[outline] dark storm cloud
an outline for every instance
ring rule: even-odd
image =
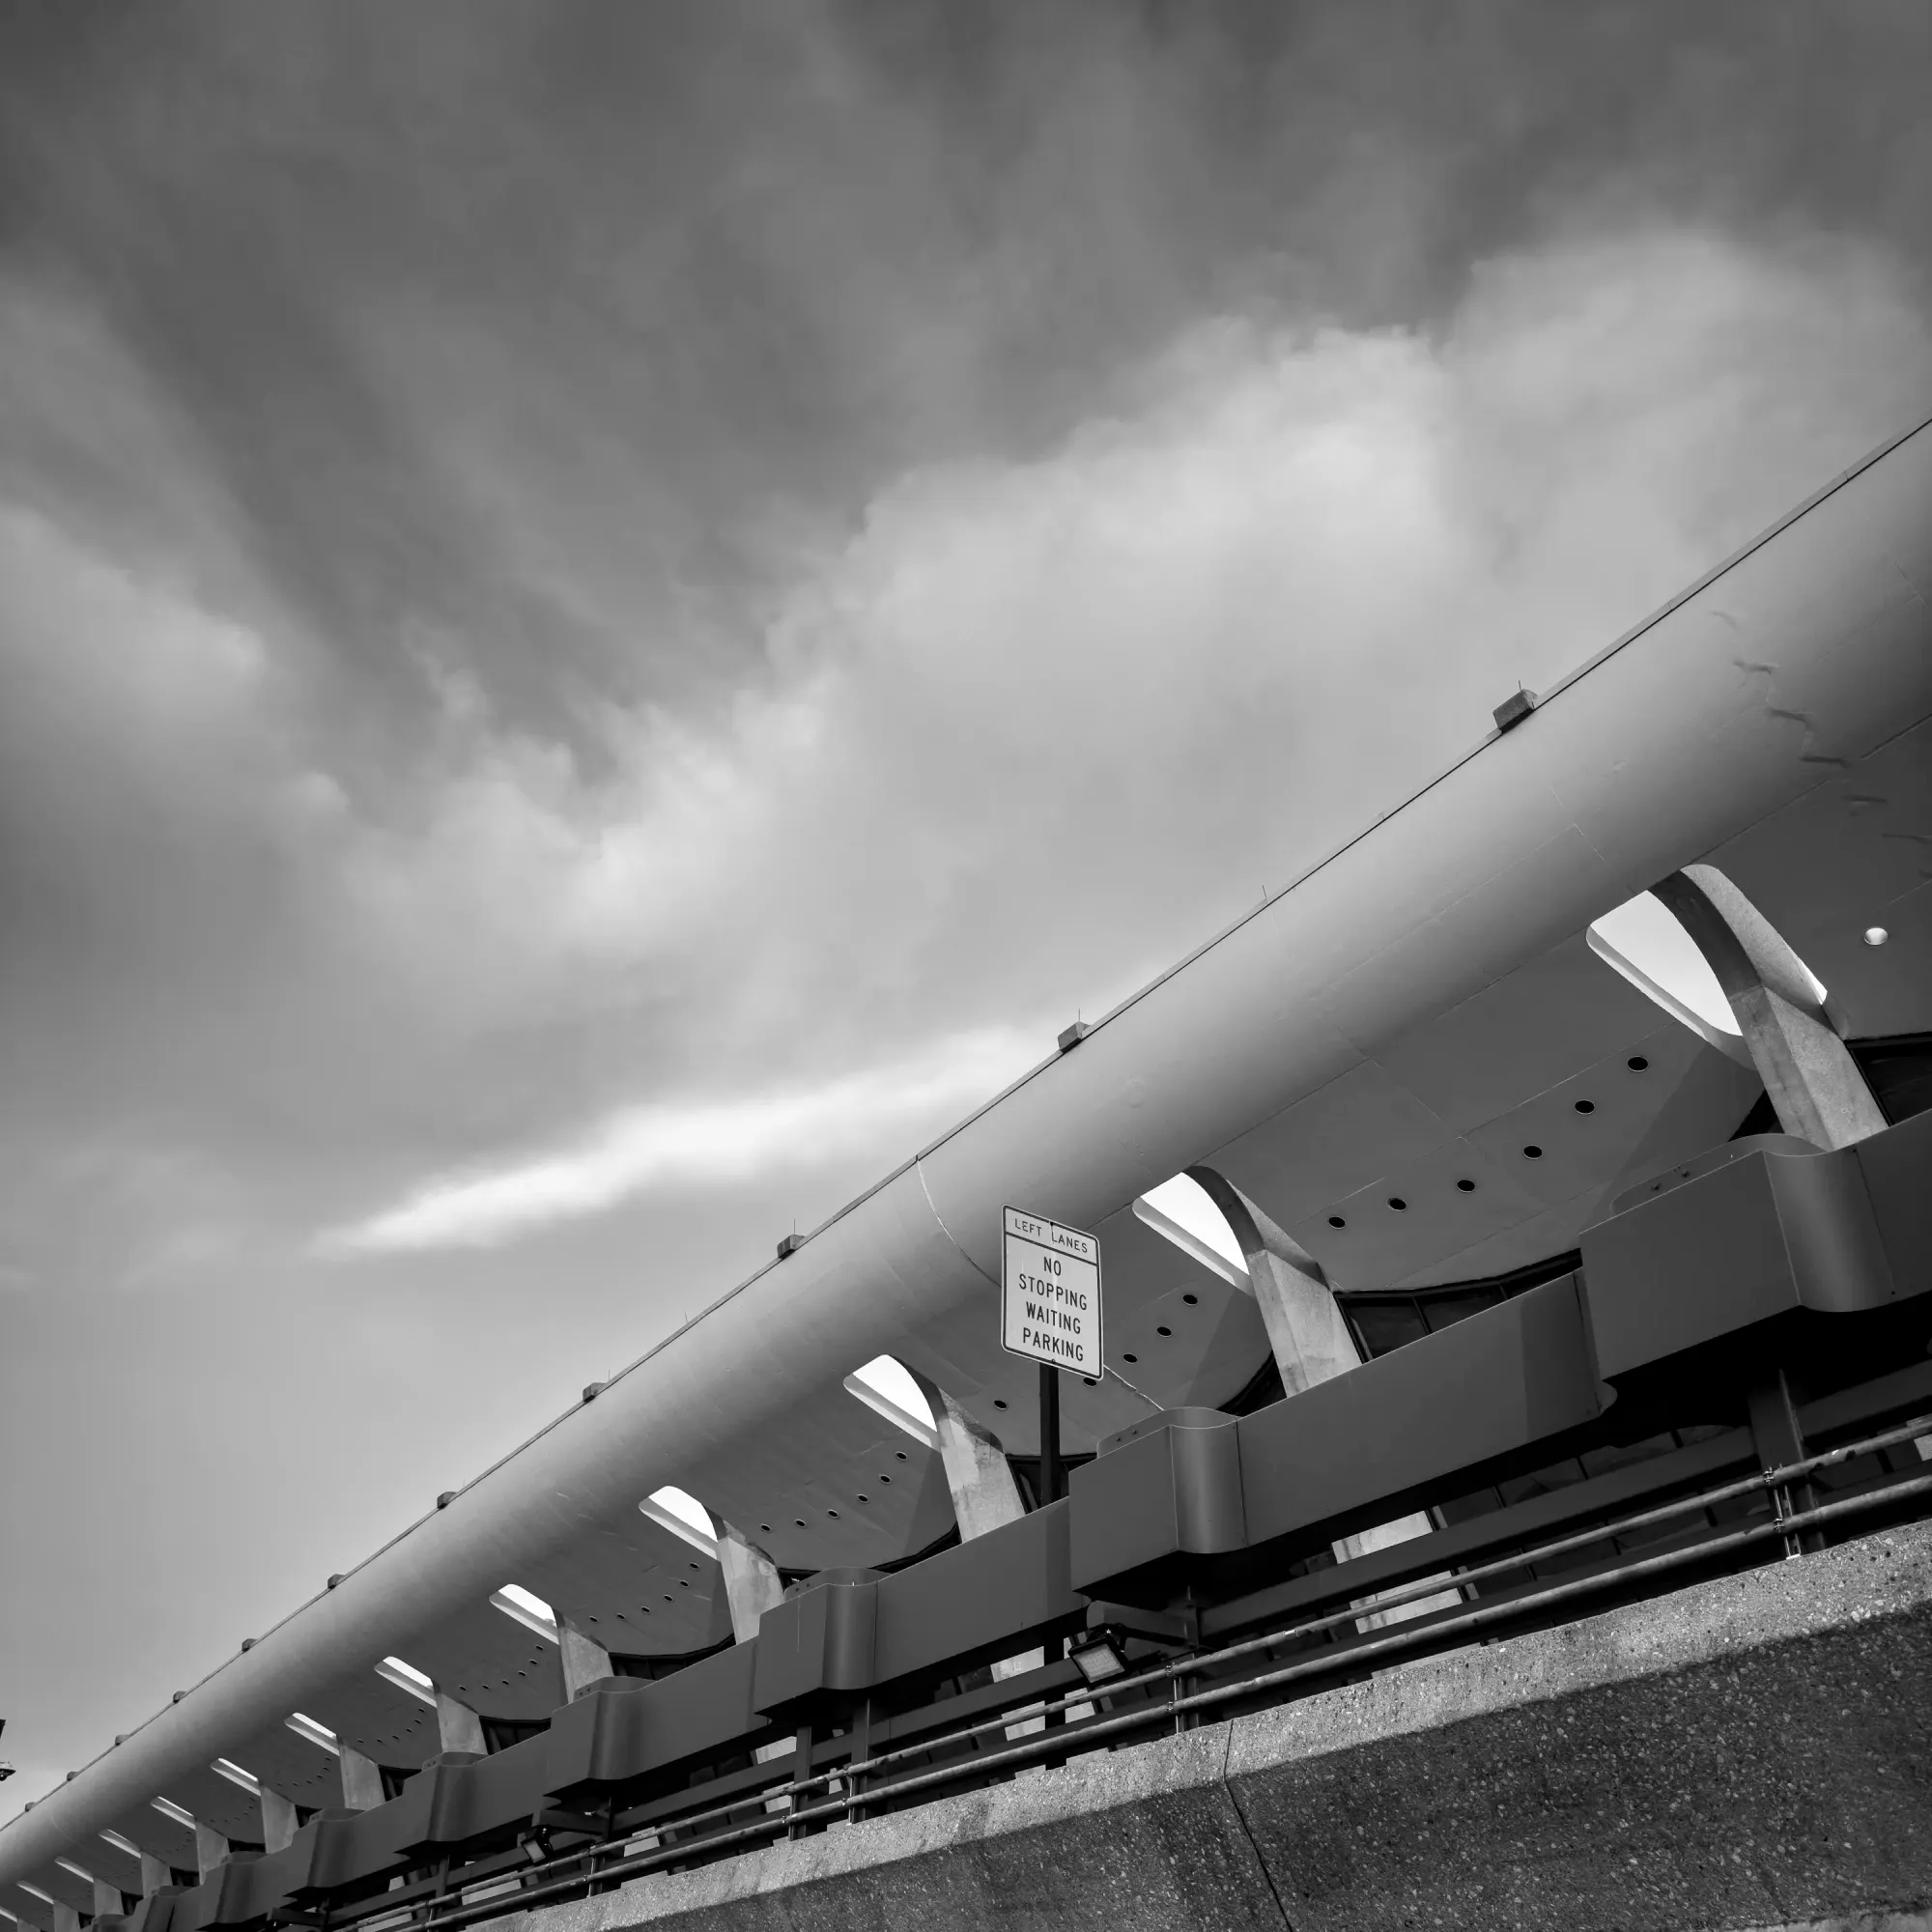
[[[1929,52],[1922,8],[1469,6],[919,8],[271,5],[25,9],[5,85],[14,257],[79,285],[180,415],[245,533],[247,554],[336,652],[391,690],[416,683],[397,640],[414,625],[477,668],[499,704],[559,729],[582,681],[645,695],[743,664],[743,629],[701,617],[736,607],[793,520],[848,517],[882,476],[935,456],[1040,446],[1102,403],[1118,371],[1197,315],[1275,303],[1362,326],[1426,322],[1456,298],[1473,262],[1577,218],[1653,212],[1752,227],[1847,223],[1925,261],[1928,141],[1915,88]],[[636,614],[624,638],[505,551],[503,524]],[[524,488],[507,502],[482,469],[509,458]]]

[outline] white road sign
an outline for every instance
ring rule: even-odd
[[[1098,1243],[1092,1235],[1009,1208],[1004,1209],[1002,1343],[1009,1352],[1097,1378],[1103,1374],[1100,1258]]]

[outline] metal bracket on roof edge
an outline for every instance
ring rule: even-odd
[[[1520,686],[1504,703],[1494,708],[1492,715],[1498,731],[1506,733],[1529,716],[1536,704],[1535,696]]]
[[[785,1259],[804,1245],[804,1237],[795,1232],[781,1238],[777,1245],[777,1256],[780,1261]]]
[[[1079,1043],[1092,1030],[1091,1026],[1083,1021],[1077,1020],[1059,1034],[1057,1040],[1059,1051],[1064,1054]]]

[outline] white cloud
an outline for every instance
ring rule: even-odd
[[[620,1111],[570,1145],[488,1170],[438,1178],[388,1209],[322,1237],[322,1250],[343,1255],[494,1245],[541,1226],[592,1214],[649,1189],[724,1184],[765,1172],[808,1169],[942,1125],[951,1114],[985,1099],[1039,1056],[1038,1041],[1005,1031],[959,1037],[920,1058],[804,1088],[732,1100],[653,1104]]]

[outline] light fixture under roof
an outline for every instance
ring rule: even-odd
[[[878,1355],[844,1378],[845,1390],[894,1426],[931,1450],[940,1445],[930,1405],[911,1373],[892,1355]]]
[[[140,1848],[123,1834],[111,1830],[103,1830],[98,1835],[111,1847],[132,1858],[138,1860],[144,1856]]]
[[[438,1703],[435,1683],[429,1676],[399,1658],[386,1656],[376,1667],[376,1673],[387,1682],[433,1707]]]
[[[1888,929],[1877,924],[1865,929],[1862,935],[1864,945],[1874,948],[1881,947],[1888,943],[1889,936]]]
[[[489,1600],[493,1606],[526,1629],[554,1643],[560,1642],[559,1627],[553,1607],[529,1591],[517,1584],[508,1584],[493,1594]]]
[[[1177,1175],[1137,1199],[1132,1206],[1137,1218],[1216,1275],[1242,1291],[1251,1291],[1250,1275],[1240,1246],[1220,1208],[1198,1181],[1185,1173]]]
[[[16,1880],[15,1884],[20,1890],[41,1900],[50,1906],[58,1906],[60,1902],[43,1889],[24,1880]]]
[[[639,1503],[639,1509],[642,1514],[705,1555],[716,1559],[717,1539],[709,1513],[698,1500],[675,1486],[663,1486]]]
[[[98,1882],[94,1874],[65,1857],[57,1857],[54,1861],[57,1866],[87,1885],[92,1886]]]
[[[301,1712],[297,1712],[285,1719],[286,1726],[307,1742],[327,1751],[339,1755],[341,1747],[336,1733]]]
[[[259,1797],[262,1789],[260,1781],[254,1775],[226,1758],[218,1758],[212,1763],[213,1770],[252,1796]]]
[[[192,1813],[165,1797],[156,1797],[151,1800],[151,1807],[190,1831],[196,1829],[197,1821]]]

